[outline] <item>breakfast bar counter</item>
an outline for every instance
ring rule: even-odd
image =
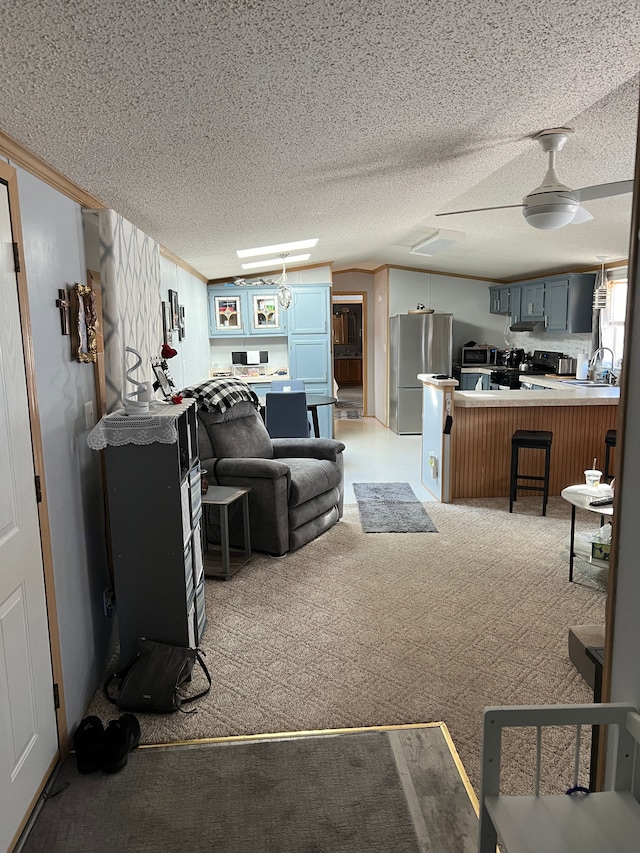
[[[447,457],[442,459],[447,469],[441,472],[448,485],[447,494],[442,497],[443,502],[460,498],[509,497],[511,438],[515,430],[550,430],[553,434],[550,475],[550,495],[558,495],[569,484],[583,481],[585,469],[591,467],[595,457],[601,466],[604,458],[606,431],[617,427],[619,387],[578,385],[560,379],[536,377],[535,385],[543,385],[544,390],[456,391],[454,379],[445,383],[425,374],[420,374],[426,404],[440,394],[447,393],[450,397],[449,409],[451,418]],[[523,467],[534,474],[542,474],[543,466],[542,454],[527,450],[521,451]],[[423,432],[423,459],[439,445],[439,437],[426,420]]]
[[[544,390],[501,390],[479,391],[456,391],[454,395],[455,406],[461,408],[514,407],[516,408],[562,406],[617,406],[620,392],[618,387],[603,385],[573,385],[568,381],[539,377],[535,377],[535,384],[543,386]]]

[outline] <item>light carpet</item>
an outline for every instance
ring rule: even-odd
[[[358,505],[362,527],[365,533],[437,533],[438,529],[428,516],[409,483],[353,483],[353,489]]]
[[[505,498],[427,504],[440,535],[363,534],[355,505],[346,506],[343,520],[316,540],[280,560],[257,554],[231,581],[206,581],[208,624],[203,643],[214,686],[195,714],[140,715],[144,744],[206,737],[303,730],[445,721],[472,783],[478,791],[482,709],[489,705],[590,702],[593,694],[568,659],[567,632],[571,625],[603,623],[605,607],[602,575],[577,562],[574,584],[569,583],[567,553],[563,543],[569,532],[570,506],[559,497],[550,498],[547,516],[541,518],[539,497],[521,497],[511,515]],[[509,784],[518,791],[529,778],[535,757],[535,745],[521,748],[506,765]],[[549,764],[557,771],[572,778],[571,743],[553,749]],[[87,712],[109,720],[118,714],[98,690]]]

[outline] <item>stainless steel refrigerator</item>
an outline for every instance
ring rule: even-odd
[[[390,318],[389,427],[398,434],[420,434],[422,430],[422,384],[416,376],[422,373],[444,373],[451,376],[452,364],[452,331],[453,315],[444,313],[412,314],[395,315]]]

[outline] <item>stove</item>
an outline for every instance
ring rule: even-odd
[[[507,367],[501,366],[492,371],[490,379],[491,386],[495,388],[515,390],[520,388],[519,375],[525,375],[530,376],[550,374],[556,374],[559,359],[564,355],[558,352],[535,350],[532,357],[531,366],[527,369],[521,367]]]
[[[519,376],[521,372],[519,368],[514,368],[500,367],[490,373],[490,385],[492,389],[507,390],[516,390],[520,388]]]

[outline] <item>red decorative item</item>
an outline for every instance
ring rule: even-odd
[[[177,351],[168,344],[164,342],[161,349],[161,356],[166,359],[169,359],[177,355]]]
[[[171,398],[172,403],[177,404],[179,404],[183,402],[183,397],[179,394],[173,394]]]

